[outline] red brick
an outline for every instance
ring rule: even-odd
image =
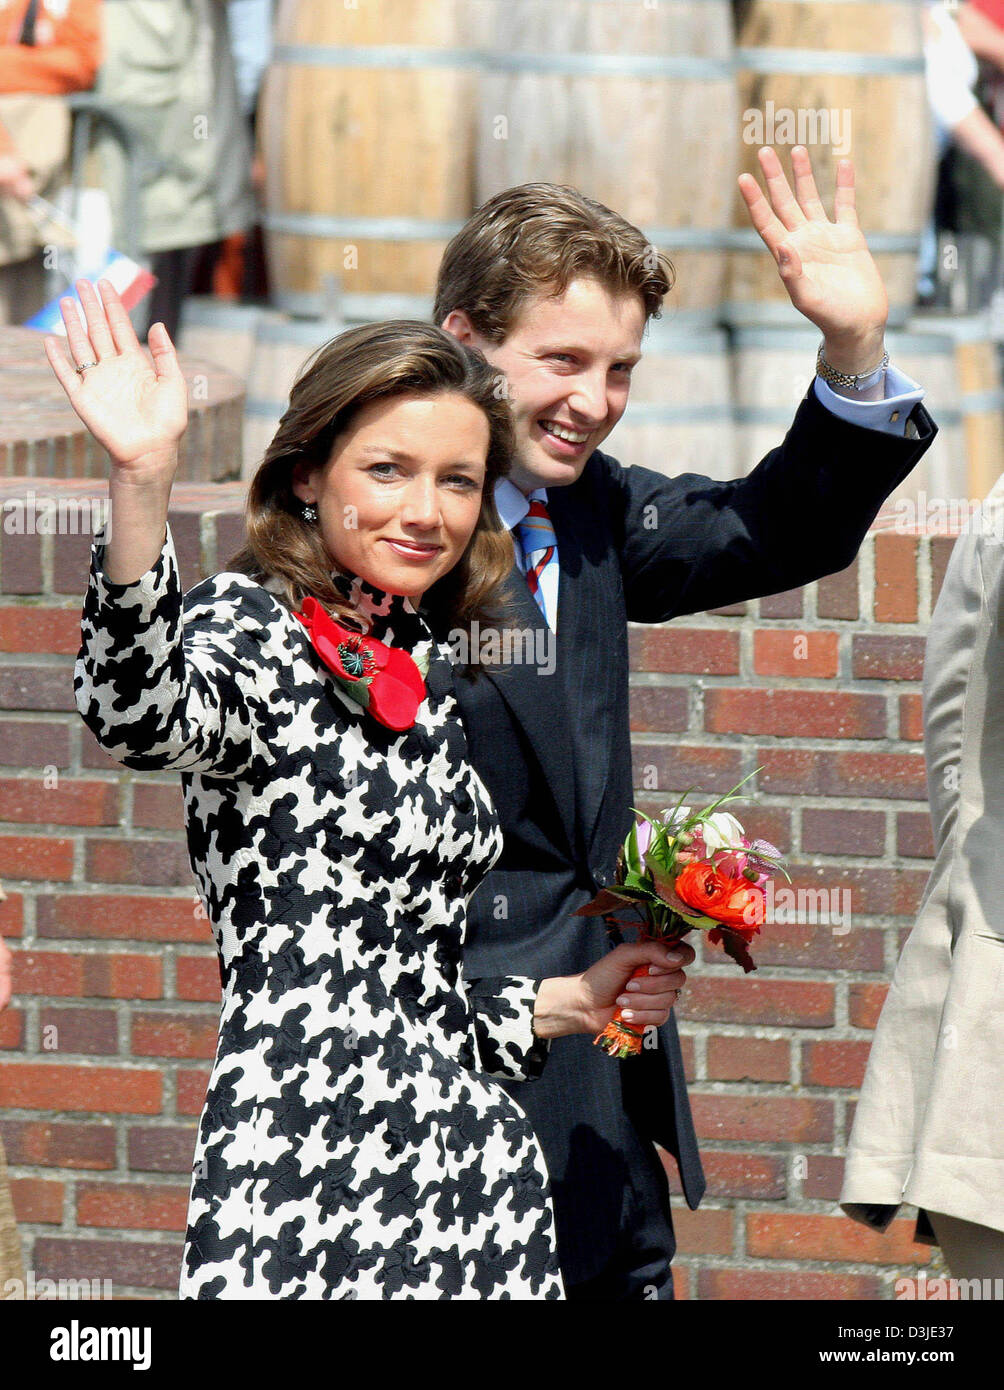
[[[946,537],[931,537],[930,544],[931,579],[931,598],[932,612],[939,596],[950,557],[956,543],[957,536]]]
[[[211,928],[200,905],[191,897],[88,893],[84,894],[58,894],[39,898],[37,910],[37,931],[41,937],[71,939],[124,939],[158,941],[212,942]]]
[[[754,632],[753,663],[755,673],[765,676],[789,676],[805,678],[829,678],[838,675],[838,637],[836,633],[825,631],[803,631],[787,629],[759,629]]]
[[[67,1168],[85,1170],[106,1170],[116,1167],[116,1130],[111,1124],[62,1122],[38,1120],[0,1120],[0,1131],[9,1164]]]
[[[919,637],[879,634],[855,633],[852,638],[852,677],[856,679],[873,679],[918,681],[922,680],[925,649],[925,638]]]
[[[674,800],[685,790],[691,789],[694,799],[706,794],[711,797],[730,791],[743,776],[743,754],[739,749],[713,745],[696,746],[649,744],[635,740],[633,744],[634,785],[653,795],[675,791]],[[652,778],[645,775],[645,768],[655,769],[655,786],[651,785]]]
[[[806,807],[802,813],[802,851],[836,855],[882,856],[884,852],[885,832],[885,814],[880,811],[825,810]]]
[[[778,1026],[828,1027],[834,1023],[834,994],[832,985],[814,981],[764,980],[749,976],[736,978],[703,976],[688,978],[686,989],[677,1011],[690,1021],[705,1020]]]
[[[194,882],[185,844],[182,840],[89,838],[85,842],[87,879],[93,883],[125,883],[133,885],[168,886],[186,886]]]
[[[21,950],[15,956],[14,982],[17,993],[86,997],[139,998],[149,999],[162,997],[161,961],[155,956],[117,953],[96,955]]]
[[[186,1000],[216,1002],[220,1001],[221,989],[218,959],[214,956],[178,956],[176,964],[176,995],[179,1000]]]
[[[176,1093],[177,1099],[176,1108],[178,1115],[199,1115],[204,1103],[210,1075],[209,1070],[185,1068],[177,1070],[175,1077]]]
[[[663,628],[646,627],[629,630],[631,669],[637,671],[674,673],[734,675],[739,674],[739,632],[733,629],[709,629],[683,628],[674,626]]]
[[[758,778],[759,790],[772,795],[803,795],[865,797],[880,799],[905,799],[926,801],[926,770],[922,752],[901,753],[840,750],[785,749],[760,746],[756,751],[756,762],[765,768]]]
[[[673,1223],[678,1251],[683,1254],[729,1255],[733,1253],[733,1216],[730,1210],[716,1209],[703,1205],[696,1211],[691,1211],[683,1205],[673,1210]]]
[[[814,1154],[805,1156],[807,1171],[802,1181],[802,1194],[804,1198],[812,1200],[826,1200],[836,1202],[842,1188],[844,1168],[844,1158],[836,1155],[820,1155]]]
[[[702,1154],[702,1164],[707,1180],[707,1193],[710,1198],[730,1198],[756,1200],[784,1199],[786,1195],[786,1184],[783,1160],[773,1155],[705,1150]]]
[[[61,666],[17,664],[0,666],[0,709],[19,711],[25,710],[68,711],[75,710],[72,681],[72,665]]]
[[[0,719],[0,765],[11,767],[42,768],[53,766],[60,768],[68,767],[71,761],[70,744],[70,727],[68,723],[49,720],[6,719]]]
[[[151,1229],[185,1231],[189,1186],[158,1184],[79,1182],[77,1186],[77,1221],[79,1226],[106,1227],[129,1230]]]
[[[10,1187],[16,1221],[61,1225],[63,1217],[64,1183],[54,1180],[31,1177],[11,1177]]]
[[[176,1243],[144,1241],[100,1240],[88,1236],[83,1238],[39,1237],[34,1242],[32,1260],[37,1279],[81,1278],[80,1271],[86,1270],[90,1279],[111,1280],[114,1288],[131,1287],[176,1293],[182,1256],[183,1242],[180,1237]]]
[[[805,591],[801,588],[797,588],[762,597],[759,601],[759,617],[766,619],[785,619],[802,617]]]
[[[42,1049],[46,1054],[61,1053],[115,1055],[118,1051],[118,1022],[115,1010],[110,1008],[74,1008],[46,1007],[40,1011],[41,1043]]]
[[[888,991],[888,985],[856,982],[850,984],[848,996],[849,1020],[852,1026],[860,1028],[874,1029],[876,1025]]]
[[[632,686],[630,690],[630,728],[632,732],[685,732],[688,726],[689,691],[681,687],[651,686]]]
[[[914,623],[918,621],[918,603],[917,572],[918,540],[913,537],[889,534],[876,534],[874,539],[875,549],[875,572],[874,621]]]
[[[707,1094],[692,1091],[690,1095],[696,1133],[701,1139],[747,1143],[776,1143],[780,1135],[786,1143],[831,1143],[834,1137],[834,1104],[828,1099],[790,1096],[786,1094],[749,1096],[745,1095]]]
[[[802,1044],[802,1075],[804,1084],[822,1086],[860,1088],[871,1047],[869,1042],[827,1040]]]
[[[5,821],[43,825],[117,825],[119,817],[118,801],[119,793],[118,784],[108,781],[81,781],[59,778],[56,785],[48,788],[36,777],[0,778],[0,815]]]
[[[7,890],[5,898],[0,899],[0,937],[21,937],[23,930],[24,900],[22,894]]]
[[[0,1012],[0,1049],[7,1050],[16,1049],[21,1050],[24,1044],[24,1016],[21,1010],[14,1007],[8,1006]]]
[[[879,1278],[864,1275],[835,1272],[807,1272],[728,1268],[701,1269],[698,1276],[697,1298],[703,1301],[740,1301],[763,1300],[782,1302],[793,1301],[873,1301],[883,1297]]]
[[[133,788],[133,825],[142,828],[178,830],[184,829],[184,805],[180,784],[149,783],[137,782]]]
[[[0,535],[0,593],[8,595],[41,593],[43,588],[41,557],[41,537],[36,534],[10,534],[3,531]]]
[[[64,839],[51,836],[14,836],[0,835],[0,879],[5,878],[36,880],[70,880],[73,870],[73,842],[69,839]]]
[[[796,922],[792,923],[768,922],[755,941],[752,952],[758,966],[806,967],[821,970],[840,970],[844,969],[880,971],[885,968],[881,929],[856,926],[852,914],[847,922]],[[718,964],[722,961],[720,948],[705,941],[702,959],[706,962]]]
[[[782,1038],[773,1040],[717,1035],[710,1035],[707,1040],[707,1067],[709,1079],[741,1081],[787,1082],[790,1078],[790,1051],[788,1042]]]
[[[212,1058],[216,1051],[219,1023],[217,1014],[150,1013],[138,1012],[133,1015],[130,1051],[137,1056],[157,1056],[183,1058]]]
[[[848,568],[835,574],[824,577],[817,581],[817,594],[816,611],[819,619],[832,619],[857,620],[859,616],[858,579],[858,563],[856,559]]]
[[[747,1252],[754,1258],[771,1258],[797,1260],[846,1261],[857,1263],[898,1265],[925,1264],[930,1257],[930,1247],[913,1243],[914,1220],[894,1220],[882,1236],[843,1215],[774,1212],[752,1212],[746,1214]]]
[[[884,738],[886,731],[886,709],[884,697],[833,690],[812,690],[718,688],[705,691],[705,726],[710,733],[764,734],[810,738]]]
[[[191,1174],[198,1126],[188,1125],[153,1125],[144,1123],[127,1129],[127,1169],[132,1172],[155,1172]]]
[[[899,812],[896,817],[896,851],[898,856],[907,858],[912,857],[934,859],[935,850],[931,817],[929,812]]]
[[[0,652],[37,652],[76,655],[81,643],[80,618],[79,608],[68,609],[37,606],[0,607]]]
[[[923,712],[922,695],[918,693],[908,693],[899,695],[898,700],[899,722],[899,737],[904,740],[919,741],[923,739]]]
[[[0,1070],[0,1105],[10,1108],[19,1107],[38,1110],[74,1111],[97,1111],[111,1113],[159,1113],[162,1102],[162,1079],[157,1069],[147,1069],[7,1061]]]

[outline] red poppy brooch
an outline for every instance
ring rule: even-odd
[[[425,683],[419,667],[409,653],[381,642],[334,620],[324,607],[311,595],[304,599],[302,612],[293,613],[305,627],[316,651],[346,692],[381,723],[395,731],[402,731],[414,725],[418,709],[426,694]]]

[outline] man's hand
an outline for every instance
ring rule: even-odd
[[[654,941],[634,945],[620,944],[581,975],[544,979],[539,987],[534,1012],[534,1030],[538,1037],[552,1038],[577,1033],[597,1034],[610,1022],[619,1006],[632,1009],[632,1024],[637,1027],[660,1026],[666,1022],[686,979],[683,968],[695,959],[694,949],[684,942],[669,948]],[[649,974],[634,980],[630,978],[635,968],[648,964]]]
[[[1,937],[0,940],[0,1010],[6,1007],[10,1001],[12,990],[12,954]]]
[[[770,199],[769,204],[756,178],[749,174],[739,175],[739,186],[755,228],[778,265],[779,273],[794,306],[823,332],[825,358],[839,371],[862,374],[879,365],[882,357],[884,332],[888,314],[888,299],[883,282],[859,226],[855,205],[854,169],[850,158],[838,161],[834,221],[828,219],[817,190],[807,149],[796,145],[791,156],[796,188],[793,195],[776,152],[767,146],[758,152]]]
[[[0,194],[14,197],[22,201],[27,201],[35,192],[35,185],[27,165],[18,154],[0,154]]]

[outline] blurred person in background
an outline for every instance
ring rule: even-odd
[[[271,56],[274,10],[273,0],[230,0],[228,13],[230,40],[241,112],[246,122],[253,151],[251,173],[256,209],[260,208],[264,187],[264,159],[255,147],[258,101],[263,76]],[[214,265],[204,264],[193,282],[193,292],[201,294],[210,293],[220,298],[264,300],[268,298],[267,268],[261,225],[256,213],[255,221],[248,230],[231,233],[221,242]]]
[[[100,0],[0,0],[0,323],[20,323],[31,317],[46,302],[45,229],[25,206],[34,193],[48,193],[61,176],[69,153],[71,116],[62,96],[70,92],[92,87],[100,59]]]
[[[848,1217],[884,1232],[903,1202],[915,1204],[928,1219],[952,1275],[958,1278],[1004,1277],[1004,1131],[999,1114],[1004,1064],[1004,923],[1000,845],[1004,827],[1004,723],[1000,716],[1004,686],[1004,475],[987,497],[978,516],[954,545],[928,633],[923,675],[924,747],[928,794],[936,854],[914,926],[900,956],[875,1033],[849,1142],[840,1203]]]
[[[989,256],[998,256],[1002,230],[1001,212],[1004,195],[1004,91],[1000,80],[1004,55],[1004,0],[978,0],[950,8],[940,1],[926,4],[923,14],[928,93],[935,120],[939,173],[933,223],[927,229],[921,254],[919,290],[922,302],[934,298],[937,269],[936,229],[985,239]],[[1001,279],[999,258],[993,281]]]
[[[146,326],[161,320],[173,338],[177,335],[183,303],[204,266],[214,264],[222,241],[232,233],[246,231],[256,216],[251,176],[252,148],[247,122],[241,108],[229,31],[227,0],[114,0],[104,6],[104,58],[95,91],[116,110],[130,132],[139,163],[140,201],[139,249],[159,283],[144,303]],[[104,185],[111,199],[116,243],[122,238],[128,155],[119,140],[106,131],[98,139]]]

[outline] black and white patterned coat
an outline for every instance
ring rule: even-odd
[[[522,976],[464,981],[462,957],[466,902],[501,849],[501,833],[485,788],[468,763],[445,644],[434,644],[423,618],[406,599],[345,578],[344,589],[373,637],[430,658],[426,695],[413,728],[397,734],[377,722],[339,686],[274,588],[236,573],[219,573],[182,594],[170,528],[156,564],[134,584],[114,585],[102,572],[104,532],[95,537],[74,680],[77,708],[106,751],[129,768],[181,771],[190,859],[218,946],[223,993],[218,1045],[197,1140],[180,1293],[187,1298],[561,1299],[547,1171],[525,1115],[490,1077],[533,1078],[544,1064],[549,1046],[531,1033],[536,981]]]

